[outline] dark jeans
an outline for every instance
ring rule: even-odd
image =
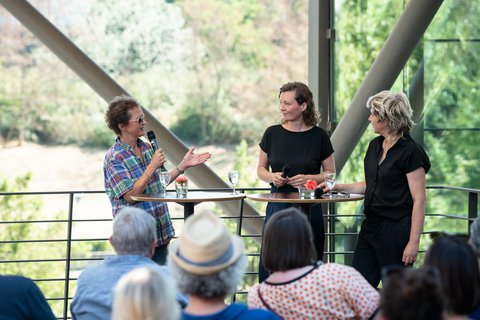
[[[155,249],[154,255],[152,256],[152,260],[156,262],[157,264],[162,265],[166,265],[166,261],[168,254],[168,245],[164,245],[162,246],[157,246]]]
[[[296,204],[288,203],[268,203],[266,210],[266,215],[263,227],[264,229],[266,224],[272,215],[281,210],[292,207],[296,207],[306,214],[309,221],[311,225],[313,234],[315,248],[317,252],[317,256],[318,260],[322,260],[324,248],[325,236],[323,217],[321,204],[309,205],[304,205],[300,206]],[[268,271],[264,267],[262,262],[261,255],[262,249],[260,250],[259,271],[259,282],[263,282],[269,275]],[[262,232],[263,235],[263,229]]]
[[[402,260],[403,252],[409,240],[411,225],[411,216],[408,215],[398,220],[393,220],[385,218],[375,218],[377,219],[368,218],[363,221],[359,234],[353,258],[352,265],[356,270],[360,272],[371,285],[376,288],[379,284],[381,279],[381,270],[386,267],[396,265],[403,265]]]

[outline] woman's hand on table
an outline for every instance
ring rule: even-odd
[[[331,190],[335,190],[336,185],[331,189],[327,187],[326,182],[324,181],[322,181],[318,186],[317,188],[321,188],[323,191],[323,193],[326,193],[330,191]]]

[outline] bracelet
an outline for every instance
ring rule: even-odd
[[[185,172],[181,170],[180,169],[177,165],[176,167],[174,168],[180,172],[180,174],[183,174]]]

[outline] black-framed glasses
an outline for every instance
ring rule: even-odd
[[[140,123],[140,125],[144,123],[145,123],[145,115],[143,115],[138,118],[134,120],[129,120],[129,122],[138,122],[139,125]]]

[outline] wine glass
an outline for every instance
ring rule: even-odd
[[[329,198],[333,198],[332,190],[336,183],[336,174],[333,172],[326,172],[325,175],[325,181],[326,185],[329,189],[328,193],[327,193]]]
[[[166,196],[166,188],[170,182],[171,176],[168,171],[160,171],[159,174],[159,179],[162,186],[162,196]]]
[[[238,184],[239,180],[239,171],[233,170],[231,171],[229,171],[228,176],[229,180],[232,185],[233,192],[231,193],[235,195],[236,194],[235,187]]]

